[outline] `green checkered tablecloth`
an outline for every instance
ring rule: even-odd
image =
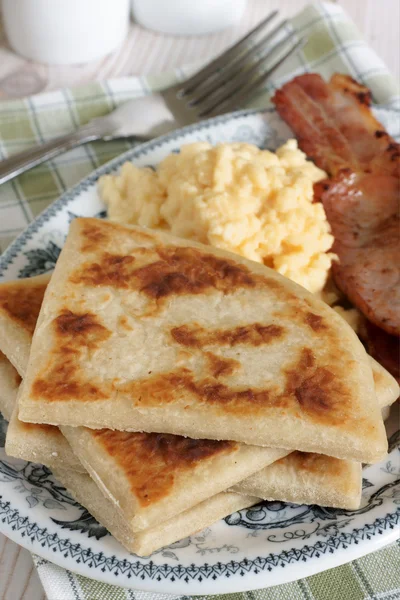
[[[189,73],[191,69],[183,69],[179,72],[148,78],[125,78],[90,84],[76,89],[64,89],[16,101],[0,103],[0,158],[4,158],[14,153],[71,131],[91,118],[105,114],[124,101],[160,88]],[[400,109],[400,95],[396,83],[382,62],[364,42],[354,25],[338,5],[320,3],[311,5],[292,19],[292,26],[308,36],[308,42],[302,52],[283,66],[252,106],[265,106],[272,91],[286,80],[305,71],[317,71],[327,78],[334,72],[349,73],[371,88],[374,102],[389,107]],[[97,142],[72,151],[39,167],[0,187],[0,245],[1,251],[52,201],[95,168],[129,148],[130,142]],[[219,597],[228,600],[331,600],[400,599],[400,545],[393,545],[348,564],[292,583],[253,592],[230,594]],[[162,600],[174,597],[136,591],[132,592],[90,580],[72,573],[34,556],[35,563],[49,600]]]

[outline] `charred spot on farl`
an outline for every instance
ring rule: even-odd
[[[81,234],[83,238],[81,248],[82,252],[93,252],[97,250],[100,245],[105,245],[109,238],[109,237],[105,230],[103,223],[98,223],[91,219],[89,220],[85,220],[81,226]]]
[[[71,310],[65,309],[55,318],[53,323],[56,335],[60,338],[61,343],[68,343],[70,348],[75,346],[77,350],[85,346],[93,349],[101,342],[106,340],[110,337],[111,333],[100,321],[97,315],[89,312],[79,313],[72,312]]]
[[[24,286],[16,282],[15,284],[11,283],[7,285],[2,286],[0,290],[0,308],[7,313],[10,318],[15,321],[24,329],[33,335],[42,303],[44,295],[47,285],[40,284],[38,285],[28,285]]]
[[[285,333],[285,329],[282,325],[254,323],[227,329],[211,329],[205,328],[195,323],[190,325],[184,325],[172,328],[170,333],[174,341],[184,346],[201,348],[210,345],[227,346],[246,345],[255,347],[271,343],[283,337]]]
[[[80,363],[83,352],[93,352],[105,341],[110,337],[111,333],[105,326],[100,323],[97,316],[89,312],[81,313],[76,313],[65,308],[52,322],[55,335],[54,346],[47,364],[33,383],[32,388],[32,393],[34,397],[52,401],[73,399],[78,400],[97,400],[107,397],[103,385],[102,389],[95,381],[88,381],[81,367]]]
[[[71,283],[98,286],[109,286],[124,289],[128,289],[130,286],[129,282],[135,269],[135,257],[130,255],[116,255],[104,252],[97,262],[85,264],[71,275],[70,279]]]
[[[294,397],[302,411],[308,416],[314,419],[334,424],[343,420],[349,408],[347,400],[349,395],[346,387],[329,368],[318,364],[313,352],[310,348],[305,347],[301,350],[300,355],[290,368],[286,369],[286,386],[284,394]]]
[[[138,269],[135,273],[141,291],[153,298],[158,299],[172,295],[187,294],[199,294],[209,289],[215,289],[225,292],[231,291],[234,287],[255,287],[256,279],[245,266],[226,259],[202,252],[194,248],[184,247],[166,247],[157,249],[160,260]]]
[[[208,371],[210,372],[211,376],[217,379],[220,377],[231,375],[237,371],[241,369],[241,363],[234,359],[217,355],[211,352],[205,352],[204,355],[206,359],[207,363]]]
[[[305,316],[305,322],[313,331],[318,332],[328,329],[327,325],[324,321],[323,317],[320,316],[310,312],[308,312]]]
[[[137,290],[153,300],[160,301],[169,297],[178,295],[201,294],[211,290],[217,290],[223,293],[230,293],[239,288],[254,288],[259,285],[268,286],[272,289],[280,289],[280,284],[274,280],[252,273],[246,266],[231,260],[215,256],[190,247],[167,246],[145,249],[140,247],[128,255],[114,255],[104,251],[96,261],[85,263],[70,276],[71,283],[101,286],[110,286],[123,289]]]
[[[104,429],[92,432],[93,436],[107,453],[113,457],[126,474],[132,491],[137,497],[141,505],[149,505],[159,501],[170,493],[175,481],[175,477],[181,472],[189,471],[197,464],[214,456],[234,451],[238,448],[238,443],[227,441],[198,440],[170,434],[150,433],[130,433]],[[151,456],[151,462],[147,459]]]

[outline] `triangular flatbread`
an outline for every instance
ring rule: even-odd
[[[229,442],[185,439],[177,436],[154,436],[150,434],[134,434],[128,435],[110,431],[92,432],[94,438],[88,440],[89,446],[96,444],[99,454],[103,453],[105,459],[111,455],[119,458],[120,464],[113,464],[113,473],[104,474],[105,482],[109,478],[118,482],[118,488],[123,491],[120,505],[126,509],[127,518],[131,518],[133,527],[142,529],[176,514],[227,488],[288,453],[288,451]],[[66,469],[85,470],[58,427],[20,422],[15,410],[10,422],[6,440],[6,452],[12,456]],[[32,284],[29,279],[0,285],[0,295],[7,306],[7,298],[12,298],[14,314],[19,314],[20,322],[16,323],[11,315],[5,316],[0,329],[4,334],[0,338],[0,349],[4,346],[13,351],[11,331],[18,338],[23,333],[26,337],[23,348],[27,357],[20,361],[21,375],[25,375],[32,336],[40,306],[37,302],[32,302],[32,313],[29,312],[28,298],[32,298]],[[158,484],[157,491],[150,478],[150,471]],[[153,494],[152,502],[146,501],[145,494]],[[136,483],[136,494],[130,489]],[[156,493],[161,494],[161,499],[156,497]],[[132,455],[134,451],[141,456]],[[30,324],[30,329],[24,326]]]
[[[89,475],[59,469],[54,471],[54,475],[79,503],[86,507],[89,512],[126,548],[130,551],[140,556],[147,556],[159,549],[198,532],[219,520],[232,513],[255,504],[260,500],[256,498],[229,492],[222,492],[206,500],[157,526],[134,533],[115,505],[100,493],[96,485]]]
[[[286,455],[287,451],[259,447],[229,442],[198,440],[167,434],[132,433],[108,430],[95,431],[81,427],[61,426],[61,430],[84,466],[105,496],[118,506],[133,531],[138,531],[155,526],[196,505],[206,499],[230,487],[233,481],[237,483],[261,468]]]
[[[43,464],[51,468],[61,484],[67,488],[76,500],[85,506],[97,520],[101,523],[129,550],[140,556],[146,556],[162,547],[195,533],[231,513],[256,503],[259,499],[234,493],[224,492],[208,499],[159,526],[134,534],[129,524],[123,517],[121,512],[99,490],[71,449],[69,444],[57,427],[24,423],[18,420],[15,408],[17,393],[21,378],[17,371],[0,350],[0,411],[10,423],[7,430],[6,451],[8,455]],[[7,346],[11,351],[11,355],[18,358],[17,362],[22,372],[26,369],[33,329],[21,326],[22,315],[20,312],[20,321],[13,327],[6,326],[3,331]],[[14,295],[9,290],[17,289],[21,298],[26,288],[31,295],[31,286],[13,282],[6,285],[9,297]],[[17,332],[17,340],[23,340],[24,351],[19,355],[13,351],[12,340]],[[38,312],[36,303],[31,303],[33,315],[37,317]],[[13,314],[10,310],[5,318],[13,321]],[[23,316],[25,321],[31,322],[30,316],[25,312]],[[14,327],[20,328],[24,331],[19,331]]]
[[[48,288],[33,341],[28,371],[19,400],[19,418],[25,421],[134,431],[165,432],[197,438],[233,440],[253,444],[315,452],[368,463],[383,459],[388,448],[384,427],[376,400],[371,368],[365,351],[354,332],[335,311],[292,282],[266,267],[229,253],[173,237],[162,232],[122,226],[95,219],[75,219]]]

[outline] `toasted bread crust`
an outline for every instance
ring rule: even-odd
[[[238,445],[233,442],[224,441],[198,440],[165,434],[129,433],[104,429],[90,432],[113,462],[121,467],[130,484],[131,490],[141,505],[145,506],[158,501],[163,497],[167,496],[173,486],[176,474],[193,469],[198,463],[220,454],[228,454],[237,450]]]
[[[47,281],[44,282],[32,277],[32,281],[26,280],[19,280],[0,284],[0,310],[11,320],[31,335],[33,334],[47,285]]]

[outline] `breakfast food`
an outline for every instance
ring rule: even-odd
[[[88,474],[57,427],[19,422],[15,402],[21,377],[4,355],[0,353],[0,381],[2,385],[0,400],[0,409],[10,423],[7,431],[6,450],[8,455],[44,464],[52,469],[59,481],[128,549],[140,555],[147,555],[163,546],[174,542],[205,527],[235,511],[256,503],[259,499],[235,493],[219,493],[201,502],[195,497],[196,506],[188,509],[190,500],[175,518],[164,522],[164,515],[160,515],[162,524],[133,533],[131,522],[122,516],[120,508],[104,495]],[[28,330],[26,323],[33,323],[33,331],[39,310],[36,302],[25,302],[32,295],[32,284],[28,279],[0,286],[5,304],[12,300],[14,311],[6,316],[13,326],[2,323],[4,334],[0,340],[0,344],[12,347],[11,331],[18,339]],[[237,443],[231,445],[236,447],[231,464],[234,470],[237,462],[245,473],[252,469],[249,464],[257,453],[270,456],[271,461],[287,453],[273,449],[243,447],[242,457]],[[186,463],[190,470],[190,461],[197,458],[200,463],[203,458],[201,451],[202,442],[196,444],[195,440],[187,440],[187,449],[192,450],[192,455],[186,456]],[[144,463],[141,457],[133,457],[131,470],[141,462],[143,475],[148,478],[151,459],[148,453],[151,449],[149,443]],[[212,492],[216,485],[221,488],[221,473],[213,480],[207,480],[213,472],[209,463],[202,476],[207,475],[204,481]],[[170,470],[164,477],[160,469],[159,474],[163,486],[158,483],[158,492],[167,492],[169,483],[174,480],[176,473]],[[218,466],[225,478],[225,468],[230,468],[222,459],[219,464],[213,463],[214,471]],[[14,323],[14,315],[17,311],[21,318],[18,323]],[[147,493],[142,476],[142,496]],[[154,492],[154,481],[150,481],[149,492]],[[221,454],[226,454],[228,443],[223,445]],[[24,376],[27,364],[21,369]],[[27,336],[28,351],[31,344]],[[225,481],[229,487],[229,476]],[[192,476],[192,483],[197,483]],[[186,477],[185,483],[191,481]],[[171,503],[171,493],[168,498]],[[123,479],[120,475],[120,484]]]
[[[8,422],[9,421],[16,402],[17,395],[21,379],[18,373],[0,349],[0,411]]]
[[[169,436],[148,436],[141,434],[126,435],[110,431],[97,432],[87,431],[83,428],[78,428],[67,436],[73,436],[73,447],[81,445],[83,436],[86,458],[92,451],[96,460],[94,468],[89,464],[89,470],[96,476],[103,472],[103,481],[107,482],[107,470],[103,469],[109,455],[120,459],[119,465],[115,461],[109,475],[116,483],[121,495],[121,507],[126,506],[134,529],[136,523],[145,522],[142,512],[148,513],[155,509],[160,515],[157,519],[166,518],[184,509],[179,506],[190,507],[186,486],[191,487],[193,504],[224,490],[259,469],[287,454],[287,450],[250,446],[226,442],[199,441]],[[5,357],[0,364],[4,371],[4,396],[7,401],[7,417],[10,421],[5,450],[10,456],[43,462],[47,466],[86,472],[58,427],[50,425],[40,425],[19,421],[16,410],[11,418],[12,408],[21,379]],[[13,312],[3,317],[1,331],[0,347],[12,347],[13,336],[20,340],[22,334],[26,336],[24,352],[29,354],[32,337],[41,305],[41,299],[36,296],[32,303],[33,284],[29,278],[0,285],[0,294],[6,306],[13,304]],[[163,480],[157,490],[160,498],[156,497],[156,490],[144,484],[149,477],[149,454],[153,459],[153,478]],[[127,454],[138,454],[136,463],[124,460]],[[20,376],[25,377],[27,365],[20,358],[21,368]],[[148,496],[154,491],[153,504],[143,496]],[[211,476],[217,472],[219,477],[213,477],[207,482],[203,475]],[[163,473],[164,467],[171,471],[166,479]],[[173,478],[177,487],[167,485]],[[14,314],[19,314],[19,323],[15,322]],[[135,487],[137,494],[131,494],[129,490]],[[44,296],[44,290],[40,287],[40,298]],[[10,390],[14,380],[19,384]],[[14,373],[6,372],[8,365]],[[144,506],[139,503],[144,499]]]
[[[129,162],[124,164],[119,174],[103,176],[99,182],[100,194],[107,206],[109,220],[122,224],[133,224],[166,230],[175,235],[236,253],[244,257],[269,266],[312,292],[320,291],[324,286],[334,255],[329,253],[333,240],[322,205],[313,203],[313,184],[326,176],[298,149],[296,140],[289,140],[274,153],[246,143],[225,143],[215,146],[202,142],[183,146],[178,154],[172,153],[162,161],[156,170],[138,168]]]
[[[80,427],[75,428],[65,427],[66,432],[76,453],[85,465],[98,485],[95,499],[84,496],[84,503],[87,508],[94,502],[97,506],[92,514],[97,514],[102,506],[107,506],[98,518],[113,532],[115,527],[114,511],[124,511],[124,528],[129,531],[129,548],[133,545],[132,531],[136,528],[141,512],[136,510],[140,498],[132,493],[128,483],[136,466],[136,471],[142,472],[150,482],[148,488],[141,486],[142,495],[150,493],[153,497],[152,508],[156,507],[160,521],[165,518],[162,501],[154,504],[154,486],[151,482],[159,480],[153,467],[153,478],[148,471],[149,455],[162,458],[164,469],[168,470],[167,477],[173,479],[175,490],[177,483],[174,472],[165,460],[163,454],[168,458],[168,453],[159,448],[150,454],[152,434],[148,434],[150,443],[146,444],[146,456],[144,461],[132,451],[137,434],[123,434],[119,432],[90,430]],[[56,427],[30,424],[19,421],[15,410],[7,432],[6,451],[11,456],[42,463],[61,474],[59,478],[73,494],[76,499],[82,497],[82,489],[94,488],[88,476],[81,478],[68,470],[87,472]],[[357,500],[357,490],[361,489],[361,476],[355,464],[325,456],[296,453],[304,458],[295,462],[296,476],[291,478],[291,501],[319,502],[327,506],[331,504],[341,508],[353,508]],[[237,484],[237,492],[247,493],[246,489],[257,489],[259,497],[280,500],[287,498],[286,474],[293,472],[293,458],[288,458],[288,462],[280,460],[278,472],[265,467]],[[375,387],[378,403],[381,408],[389,406],[398,396],[398,386],[391,376],[371,358]],[[4,400],[8,409],[3,411],[9,421],[16,401],[17,388],[21,379],[5,357],[0,364],[0,374],[4,366],[3,391],[0,401],[0,411]],[[230,483],[225,472],[228,462],[224,462],[215,476],[218,480],[217,487],[211,477],[216,468],[203,470],[210,491],[221,490],[221,476],[227,487]],[[196,480],[188,492],[190,478],[185,477],[183,481],[184,492],[197,499]],[[168,505],[172,501],[176,508],[167,507],[171,515],[177,508],[176,498],[171,498],[172,486],[171,492],[166,495]],[[25,287],[21,281],[18,288],[20,301],[24,303],[24,289],[30,289],[29,284]],[[283,456],[284,452],[271,449],[271,462]],[[0,339],[0,343],[12,344],[5,334]],[[8,293],[13,297],[13,285],[11,281],[7,285]],[[196,447],[191,445],[192,440],[187,440],[189,451],[195,451]],[[278,489],[279,470],[282,474],[282,488]],[[160,436],[160,447],[164,439],[172,436]],[[80,491],[74,493],[76,481]],[[117,527],[117,538],[121,539],[121,533]],[[140,478],[136,477],[136,485],[140,485]],[[161,480],[165,485],[165,478],[162,472]],[[187,508],[190,500],[182,504]],[[102,495],[109,499],[103,502]],[[102,444],[104,437],[107,445]],[[333,485],[337,490],[332,493]]]
[[[0,284],[0,327],[4,340],[1,349],[8,359],[20,374],[28,362],[32,336],[50,275],[46,274],[39,276]]]
[[[264,499],[289,501],[299,503],[318,503],[324,506],[333,506],[337,508],[353,509],[359,506],[361,487],[361,478],[360,465],[350,461],[344,461],[325,456],[295,452],[252,475],[232,488],[237,493],[254,495]],[[121,507],[124,513],[123,524],[128,541],[124,544],[134,552],[135,534],[124,508],[131,495],[126,489],[118,476],[113,482],[111,473],[121,468],[118,464],[118,454],[115,458],[110,454],[97,474],[93,469],[104,456],[104,450],[97,458],[92,452],[82,451],[89,435],[95,437],[96,432],[86,429],[86,438],[79,433],[83,428],[65,428],[78,433],[70,438],[75,450],[83,459],[85,455],[90,463],[89,469],[98,485],[97,489],[88,475],[83,477],[65,469],[65,460],[69,455],[64,448],[60,450],[50,464],[44,459],[40,461],[53,469],[59,479],[84,506],[120,540],[124,542],[124,536],[116,524],[120,519]],[[41,441],[40,426],[31,425],[32,431],[36,428],[38,435],[31,437],[29,445],[25,444],[26,439],[25,432],[11,427],[7,434],[7,454],[35,461],[40,453],[37,448]],[[105,482],[111,481],[110,491],[99,477],[105,473]],[[127,454],[131,462],[131,469],[135,462],[135,455]],[[380,406],[385,406],[377,388],[377,395],[380,401]],[[20,446],[25,447],[21,456]],[[16,419],[14,414],[11,424]],[[90,460],[95,456],[95,461]]]
[[[8,454],[49,465],[62,484],[129,550],[145,556],[261,499],[314,504],[343,509],[356,509],[360,506],[362,482],[361,461],[376,462],[384,456],[387,447],[381,414],[398,397],[399,385],[363,348],[351,327],[361,336],[368,328],[361,311],[342,302],[351,270],[358,267],[351,252],[343,273],[334,266],[339,292],[327,278],[334,255],[328,251],[332,239],[322,203],[312,203],[312,183],[324,203],[324,192],[339,190],[325,185],[324,173],[308,162],[292,140],[274,154],[243,144],[193,145],[166,159],[156,172],[125,166],[121,175],[104,178],[100,184],[112,217],[125,222],[127,209],[133,222],[143,221],[164,231],[155,231],[91,219],[75,219],[46,293],[47,276],[0,285],[0,356],[0,408],[10,421],[5,447]],[[329,85],[331,107],[325,99],[326,89],[308,75],[298,85],[322,110],[322,118],[301,125],[303,149],[315,148],[317,164],[343,185],[344,167],[357,173],[354,185],[379,173],[394,177],[385,155],[396,161],[396,153],[376,143],[369,150],[361,145],[371,133],[367,106],[359,119],[359,140],[346,121],[358,105],[353,98],[356,87],[339,78]],[[363,233],[379,272],[381,264],[366,211],[362,232],[359,223],[350,223],[353,207],[336,219],[341,243],[348,233]],[[375,324],[384,314],[387,294],[373,304],[371,286],[363,298]],[[309,127],[327,127],[326,134],[310,139]],[[280,276],[277,270],[307,286],[313,295]],[[192,241],[172,237],[172,230]],[[291,106],[288,114],[296,114],[300,106]],[[20,376],[23,380],[15,407]],[[202,246],[202,240],[220,248]],[[343,115],[335,106],[342,101]]]
[[[322,506],[350,509],[357,509],[360,505],[362,487],[361,464],[353,461],[348,461],[313,453],[304,453],[296,451],[281,459],[251,476],[233,487],[232,490],[244,494],[250,494],[266,500],[274,500],[278,499],[299,504],[318,504]]]
[[[29,365],[19,399],[20,420],[53,424],[167,433],[197,438],[234,440],[257,445],[324,453],[347,459],[369,462],[379,461],[386,453],[387,440],[374,392],[372,372],[365,350],[352,330],[337,314],[315,297],[268,268],[224,252],[173,237],[168,234],[91,219],[75,219],[49,285],[34,336]]]
[[[323,204],[335,238],[332,250],[338,255],[340,261],[333,263],[332,270],[336,284],[369,321],[383,331],[380,335],[373,335],[372,339],[380,339],[382,348],[392,347],[398,353],[400,329],[399,236],[400,147],[375,118],[370,109],[371,96],[368,89],[347,76],[335,74],[327,84],[318,74],[308,74],[297,77],[275,93],[274,101],[281,116],[298,136],[300,147],[331,176],[316,186],[316,196]],[[383,364],[398,376],[398,361],[391,359]],[[366,333],[367,347],[376,345]],[[386,355],[384,351],[374,355],[379,359]],[[365,333],[370,330],[368,323],[364,328]]]
[[[83,468],[58,428],[49,425],[37,426],[27,423],[20,422],[14,409],[21,378],[25,376],[33,334],[47,285],[50,279],[50,275],[46,274],[40,276],[13,281],[0,284],[0,411],[9,422],[6,446],[9,454],[15,457],[43,463],[49,466],[57,465],[83,472]],[[3,353],[8,355],[9,359]]]
[[[92,515],[109,530],[112,535],[130,551],[140,556],[147,556],[165,546],[173,543],[205,528],[206,527],[232,513],[257,503],[260,499],[229,492],[222,492],[181,513],[175,517],[154,527],[137,532],[132,531],[116,506],[105,496],[100,494],[96,485],[89,475],[63,470],[54,470],[55,475],[77,501],[87,508]]]
[[[329,457],[296,453],[277,463],[278,469],[270,471],[267,466],[239,483],[235,494],[219,493],[188,509],[189,504],[193,502],[194,488],[188,485],[191,479],[183,478],[183,492],[192,495],[183,511],[166,521],[162,510],[162,504],[158,504],[158,519],[154,513],[155,493],[160,490],[160,481],[165,485],[166,478],[172,481],[171,490],[177,487],[176,472],[166,464],[159,477],[150,458],[163,448],[156,448],[156,452],[149,453],[144,461],[127,447],[128,436],[133,441],[138,434],[126,434],[67,427],[74,449],[93,475],[93,480],[79,462],[80,470],[71,461],[71,455],[78,461],[67,442],[55,427],[21,423],[14,412],[7,434],[6,450],[9,455],[40,462],[52,468],[59,481],[119,540],[130,550],[145,555],[194,531],[232,512],[255,502],[254,494],[249,499],[247,489],[257,489],[260,497],[267,497],[276,500],[289,499],[294,502],[307,501],[344,508],[354,508],[358,501],[361,484],[360,465],[339,460]],[[143,470],[143,465],[149,485],[141,490],[142,495],[150,492],[153,511],[151,528],[137,530],[138,518],[145,511],[135,513],[129,503],[138,504],[127,484],[138,467]],[[378,370],[372,361],[377,398],[380,406],[391,403],[398,394],[393,385],[392,379],[382,368]],[[18,281],[19,297],[24,303],[24,289],[30,289],[29,283],[26,287]],[[213,471],[208,469],[203,474],[209,485]],[[114,442],[104,447],[98,440],[105,437]],[[7,375],[15,382],[15,370],[11,367]],[[13,285],[11,281],[7,285],[8,293],[13,297]],[[16,391],[14,386],[13,396],[8,404],[11,408],[15,401]],[[221,477],[224,471],[224,464],[214,477]],[[4,343],[12,344],[6,336],[0,339]],[[55,431],[63,440],[62,445],[54,435]],[[149,462],[153,475],[150,479],[148,467]],[[5,377],[5,389],[11,388]],[[194,440],[188,440],[189,449],[196,448],[190,445]],[[173,436],[156,436],[161,440]],[[119,436],[126,437],[122,442],[117,441]],[[168,502],[175,499],[168,493]],[[175,512],[168,506],[169,514]],[[289,474],[290,486],[286,482]],[[136,485],[140,482],[140,478],[136,478]],[[148,434],[149,441],[154,436]],[[298,454],[302,459],[294,459]]]
[[[102,491],[119,509],[132,531],[139,531],[156,526],[226,489],[263,467],[286,455],[288,451],[209,440],[197,440],[167,434],[145,433],[130,433],[106,429],[95,431],[82,427],[65,427],[61,429],[83,465]]]

